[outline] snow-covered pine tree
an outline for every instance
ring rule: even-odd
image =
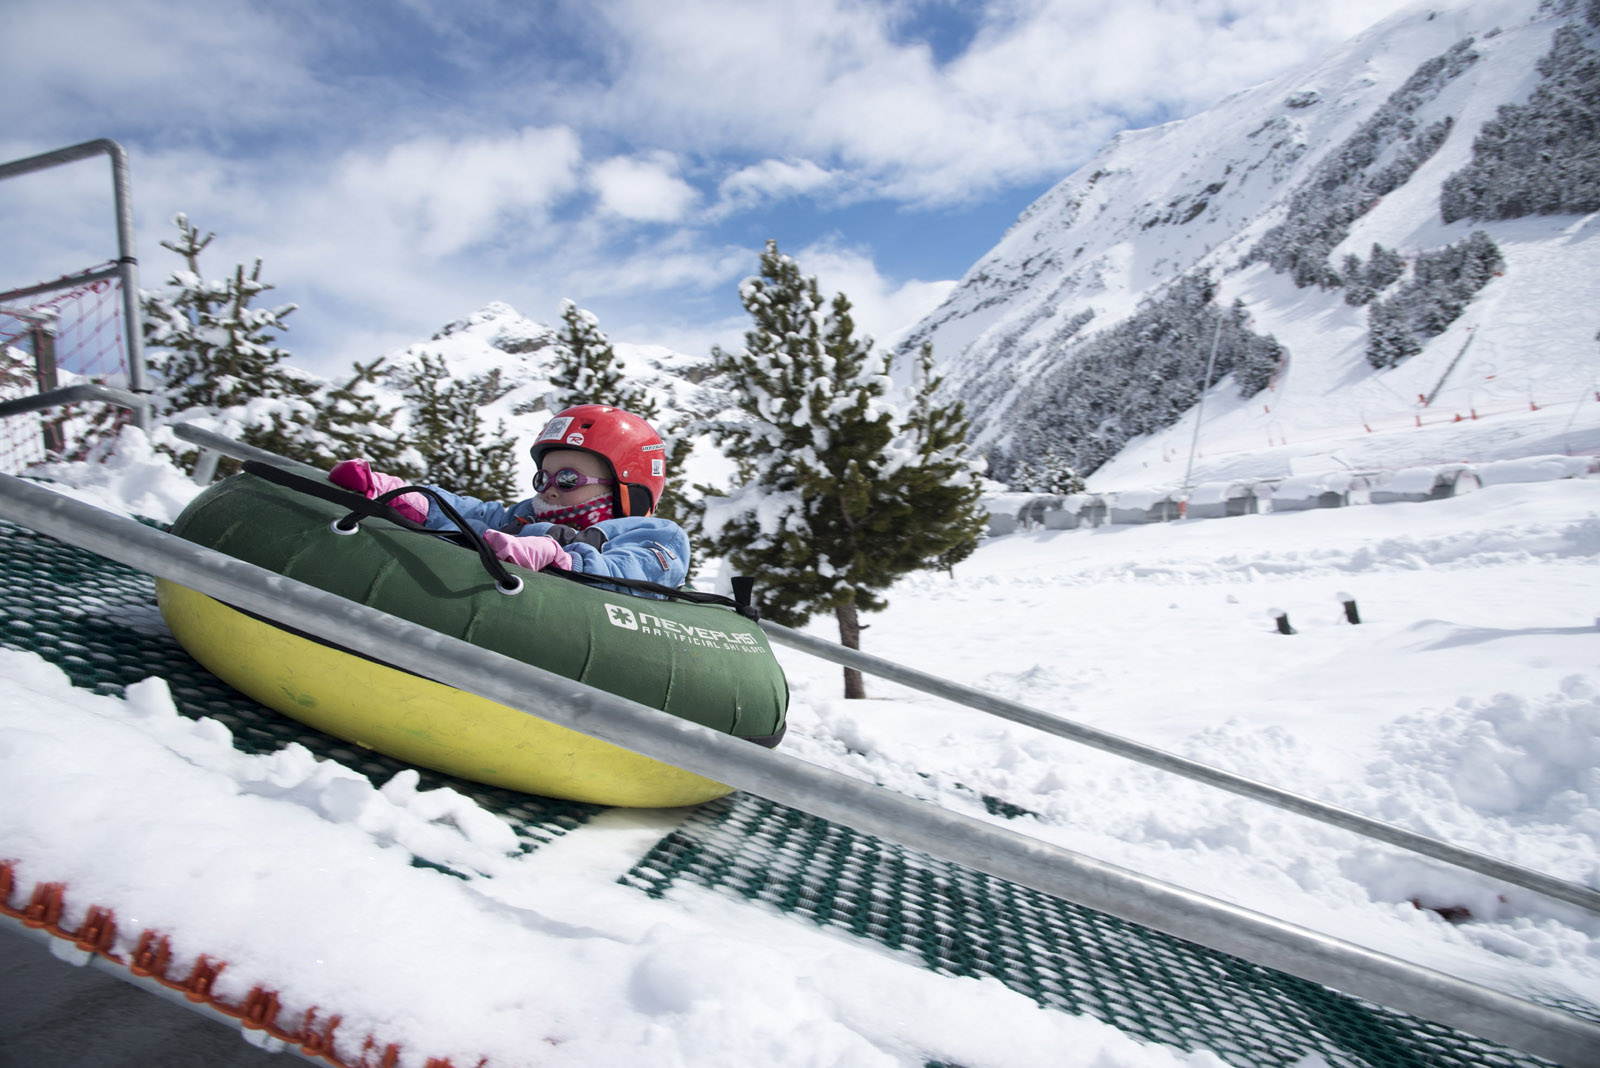
[[[502,419],[491,433],[480,409],[503,394],[497,370],[462,382],[451,377],[441,356],[423,354],[416,366],[390,372],[390,378],[397,383],[412,406],[410,429],[412,444],[422,456],[425,466],[420,481],[486,500],[509,500],[517,496],[515,440]]]
[[[979,530],[966,492],[935,493],[931,483],[963,474],[961,446],[949,439],[962,428],[959,414],[925,404],[920,414],[904,419],[886,403],[888,358],[875,356],[870,341],[856,338],[848,299],[840,293],[826,312],[816,283],[770,240],[761,258],[761,274],[741,284],[741,300],[755,322],[739,352],[713,349],[713,367],[728,383],[744,418],[710,424],[711,434],[737,466],[736,485],[726,496],[708,489],[703,530],[706,548],[757,581],[763,611],[777,622],[798,626],[819,611],[833,611],[845,646],[859,649],[859,613],[884,607],[883,591],[904,573],[950,561],[966,539],[975,543]],[[845,670],[845,697],[865,696],[859,672]]]
[[[1575,17],[1555,31],[1550,51],[1536,64],[1543,79],[1524,103],[1500,105],[1496,117],[1484,123],[1474,141],[1471,163],[1445,180],[1440,193],[1441,215],[1446,224],[1465,217],[1482,220],[1508,219],[1540,214],[1587,214],[1600,208],[1600,51],[1594,46],[1600,39],[1600,6],[1590,2],[1580,23]]]
[[[161,416],[183,418],[211,416],[246,443],[264,448],[283,447],[282,426],[312,424],[314,413],[299,383],[283,373],[280,364],[290,353],[276,345],[275,330],[285,329],[284,318],[297,307],[290,303],[271,309],[251,308],[254,298],[273,287],[262,280],[260,258],[247,276],[242,263],[226,280],[207,280],[199,259],[216,235],[202,235],[181,212],[174,219],[180,238],[160,243],[184,259],[184,267],[170,275],[167,289],[143,293],[145,343],[151,348],[150,361],[163,385]],[[175,443],[163,447],[178,458],[198,450]]]
[[[385,406],[373,390],[385,373],[380,371],[387,357],[380,357],[366,365],[354,360],[351,378],[342,385],[325,384],[320,388],[317,400],[316,445],[321,451],[314,465],[327,468],[343,459],[358,456],[368,459],[374,467],[408,480],[420,478],[423,473],[423,459],[420,453],[405,442],[393,426],[400,409]]]
[[[600,328],[596,316],[567,299],[562,303],[562,326],[557,335],[551,379],[554,389],[548,401],[551,412],[582,403],[609,404],[632,412],[647,420],[652,417],[639,408],[649,402],[641,390],[626,388],[623,368],[607,336]]]
[[[966,444],[971,430],[961,400],[947,405],[938,402],[943,380],[935,371],[932,342],[924,342],[918,351],[913,399],[902,436],[915,447],[915,461],[901,470],[909,486],[914,507],[913,524],[920,529],[901,528],[911,552],[924,555],[930,562],[947,571],[974,551],[985,524],[985,514],[980,505],[982,463],[968,457]],[[1050,471],[1059,484],[1074,486],[1065,493],[1083,489],[1083,483],[1070,468]],[[917,570],[929,564],[914,562],[907,570]]]
[[[630,412],[651,423],[666,443],[667,483],[656,514],[693,528],[693,510],[685,495],[685,461],[693,447],[687,416],[665,424],[660,421],[660,408],[645,389],[629,382],[624,368],[606,334],[601,329],[596,316],[567,299],[562,304],[562,325],[554,348],[553,389],[545,400],[552,413],[577,404],[592,403],[611,405]]]
[[[417,468],[417,456],[401,447],[391,426],[397,410],[385,407],[363,384],[371,384],[370,370],[355,364],[355,377],[342,387],[285,365],[290,353],[277,345],[274,331],[286,329],[284,318],[297,307],[289,303],[270,310],[250,307],[256,297],[274,286],[261,280],[261,259],[256,260],[248,275],[240,264],[229,279],[207,280],[199,259],[216,235],[201,232],[181,213],[174,218],[180,237],[161,245],[182,257],[185,266],[171,275],[166,289],[142,293],[146,341],[151,348],[151,361],[163,385],[163,402],[157,424],[179,419],[208,418],[245,443],[323,468],[351,455],[364,455],[404,474]],[[177,459],[193,455],[196,449],[158,435],[158,446]],[[226,460],[217,468],[220,476],[238,468]]]

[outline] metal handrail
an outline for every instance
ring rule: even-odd
[[[420,675],[558,724],[834,822],[1085,907],[1575,1068],[1600,1067],[1600,1024],[1147,877],[984,821],[937,807],[761,747],[442,634],[9,476],[0,475],[0,517],[385,662],[401,662]]]
[[[137,410],[146,409],[155,402],[151,395],[136,393],[98,383],[82,383],[45,392],[0,402],[0,418],[50,408],[80,401],[102,401]]]
[[[1448,863],[1600,913],[1600,891],[1526,868],[1180,756],[1014,702],[763,620],[760,625],[771,639],[829,661],[852,668],[1015,722],[1290,811],[1403,849]]]

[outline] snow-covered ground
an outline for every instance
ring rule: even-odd
[[[407,1066],[446,1056],[457,1065],[920,1065],[932,1055],[968,1066],[1217,1064],[1211,1055],[1139,1043],[1104,1024],[1040,1008],[995,982],[938,976],[872,944],[682,885],[658,901],[615,882],[681,815],[614,810],[523,857],[498,819],[457,794],[418,791],[406,774],[376,791],[352,771],[297,750],[245,756],[217,723],[179,718],[161,679],[144,681],[119,698],[75,691],[58,670],[32,654],[0,653],[0,858],[15,860],[19,886],[66,882],[70,907],[112,906],[126,928],[171,931],[176,953],[226,959],[218,994],[239,997],[256,984],[282,992],[286,1013],[313,1003],[344,1015],[342,1032],[401,1043]],[[1104,729],[1574,881],[1600,885],[1600,478],[1492,485],[1461,499],[1074,531],[1035,530],[990,540],[954,572],[905,579],[863,636],[868,651]],[[842,701],[838,668],[780,649],[794,692],[787,752],[984,819],[983,793],[1035,812],[1009,825],[1107,861],[1505,990],[1564,990],[1600,1004],[1600,919],[1211,789],[879,682],[867,701]],[[76,495],[112,510],[169,518],[195,488],[129,435],[110,465],[51,469]],[[482,873],[463,880],[410,863],[416,854]],[[1346,623],[1340,595],[1356,599],[1363,623]],[[1288,612],[1298,634],[1278,634],[1273,612]]]

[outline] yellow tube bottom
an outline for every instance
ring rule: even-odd
[[[258,620],[186,587],[157,579],[158,604],[177,641],[208,670],[239,691],[305,725],[406,762],[477,782],[548,797],[623,807],[673,807],[698,804],[729,794],[733,788],[481,697],[320,644]]]

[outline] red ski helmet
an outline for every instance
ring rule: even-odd
[[[608,462],[618,481],[614,498],[618,516],[642,516],[652,514],[659,503],[666,484],[664,441],[645,420],[624,410],[606,405],[586,404],[567,408],[557,413],[538,434],[530,451],[535,464],[540,463],[545,453],[557,449],[573,449],[595,454]]]

